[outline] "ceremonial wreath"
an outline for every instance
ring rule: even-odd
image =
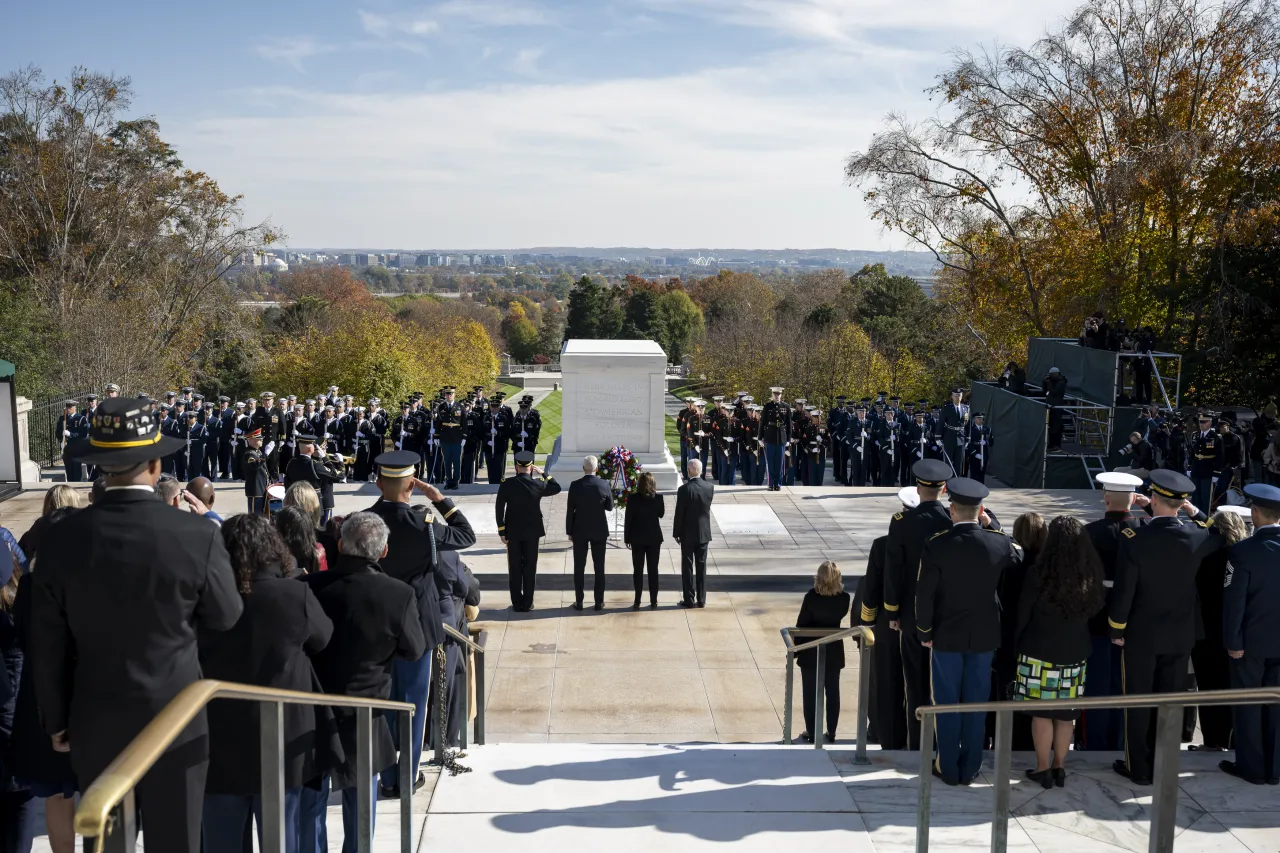
[[[615,505],[625,508],[630,495],[636,491],[642,466],[633,453],[623,446],[615,446],[601,455],[599,465],[599,476],[610,483]]]

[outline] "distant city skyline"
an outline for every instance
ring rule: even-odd
[[[132,77],[135,98],[129,116],[152,115],[185,164],[214,177],[226,192],[241,195],[248,220],[269,219],[287,234],[290,246],[416,245],[425,233],[439,246],[671,245],[734,246],[739,253],[769,246],[848,245],[903,250],[905,239],[881,232],[841,173],[845,156],[865,146],[891,109],[919,120],[938,107],[923,92],[949,63],[947,50],[1003,42],[1028,44],[1075,7],[1075,0],[923,0],[911,4],[882,0],[432,0],[285,0],[275,3],[174,4],[163,0],[133,0],[121,5],[73,2],[10,4],[0,38],[6,73],[32,63],[62,81],[75,66]]]

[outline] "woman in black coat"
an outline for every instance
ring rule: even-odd
[[[1198,603],[1203,629],[1198,635],[1191,654],[1197,690],[1227,689],[1231,688],[1229,657],[1223,643],[1223,602],[1230,546],[1247,537],[1248,533],[1241,516],[1220,509],[1213,517],[1211,530],[1222,537],[1226,546],[1202,559],[1196,578]],[[1233,729],[1232,707],[1225,706],[1199,706],[1198,711],[1203,744],[1189,746],[1192,751],[1223,751],[1230,748]]]
[[[221,528],[244,603],[244,612],[231,631],[202,633],[199,639],[200,661],[204,677],[305,692],[319,691],[309,655],[325,649],[334,628],[308,585],[284,577],[284,568],[292,563],[288,549],[266,517],[240,514],[227,520]],[[257,814],[261,833],[260,760],[258,739],[260,703],[220,701],[209,706],[210,759],[206,789],[203,830],[206,851],[242,851],[250,814]],[[326,754],[317,743],[317,709],[311,706],[284,704],[284,763],[286,851],[298,852],[299,807],[302,785],[323,775]]]
[[[797,628],[840,628],[851,607],[851,596],[844,590],[840,571],[833,561],[824,561],[817,571],[814,588],[805,594],[796,623]],[[824,648],[825,666],[824,681],[827,743],[835,741],[840,708],[840,676],[845,664],[844,642],[829,643]],[[806,728],[799,738],[813,743],[815,726],[814,707],[817,673],[817,649],[800,651],[796,656],[802,677],[803,711]],[[813,637],[797,637],[797,644],[812,641]]]
[[[660,547],[663,540],[660,520],[666,514],[663,496],[656,491],[656,484],[652,473],[645,472],[640,475],[636,492],[628,498],[625,514],[624,542],[632,552],[633,574],[635,597],[632,610],[638,610],[641,604],[644,568],[647,562],[649,581],[650,607],[657,608]]]

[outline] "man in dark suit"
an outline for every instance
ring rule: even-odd
[[[583,458],[584,476],[570,484],[566,518],[566,532],[573,545],[575,597],[574,610],[582,610],[585,591],[585,564],[589,547],[591,553],[595,577],[594,586],[594,610],[602,610],[604,605],[605,575],[605,547],[609,532],[607,512],[613,509],[611,485],[596,475],[598,460],[590,455]]]
[[[700,460],[690,460],[688,464],[689,478],[678,490],[673,524],[673,537],[681,548],[682,598],[678,603],[681,607],[705,607],[706,598],[705,585],[707,549],[711,539],[710,526],[710,509],[715,489],[711,482],[701,478],[702,464]]]
[[[68,751],[80,785],[88,786],[178,692],[201,677],[196,640],[197,628],[223,632],[233,627],[243,608],[219,527],[198,516],[174,510],[155,497],[163,457],[185,449],[185,443],[161,433],[152,401],[112,398],[100,405],[87,437],[70,448],[73,457],[98,466],[106,478],[103,499],[57,523],[40,550],[40,572],[34,575],[31,654],[41,717],[57,751]],[[208,768],[207,716],[201,712],[145,775],[135,791],[148,847],[158,850],[198,853],[205,781]]]
[[[378,485],[382,496],[368,511],[383,519],[390,531],[387,555],[381,559],[381,569],[388,575],[409,584],[415,591],[427,652],[414,659],[396,659],[392,671],[391,699],[414,703],[413,728],[415,790],[426,781],[417,772],[423,738],[433,653],[444,641],[439,595],[434,573],[438,565],[440,551],[465,549],[475,543],[475,532],[460,510],[435,487],[414,477],[415,464],[420,464],[421,457],[412,451],[401,450],[382,454],[374,461],[379,467]],[[382,768],[385,795],[399,795],[397,765],[375,763],[375,768]],[[415,487],[432,502],[432,507],[412,507],[409,501]]]
[[[498,490],[495,507],[497,529],[507,550],[510,593],[513,611],[526,613],[532,609],[540,539],[546,534],[540,504],[540,499],[561,493],[560,485],[533,466],[534,453],[526,449],[515,454],[516,476],[503,481]],[[541,475],[538,479],[533,478],[534,473]]]
[[[393,693],[394,665],[430,657],[414,588],[388,574],[378,562],[387,558],[391,532],[382,519],[370,512],[359,512],[345,518],[339,542],[340,558],[329,571],[305,576],[334,629],[328,646],[314,657],[315,671],[325,692],[381,699],[400,699]],[[346,762],[332,771],[331,787],[342,790],[343,853],[356,853],[358,811],[356,719],[354,709],[334,709]],[[373,717],[372,768],[395,766],[396,748],[384,715]],[[318,793],[304,788],[302,822],[305,827],[318,816],[323,819],[329,784],[325,784]],[[377,794],[370,789],[371,820],[375,818]],[[416,726],[419,748],[422,730]],[[440,630],[437,610],[436,631]]]

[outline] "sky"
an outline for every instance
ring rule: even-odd
[[[132,115],[152,115],[187,166],[211,174],[228,193],[240,194],[249,221],[271,220],[295,247],[506,249],[553,245],[671,247],[901,249],[909,245],[871,221],[858,190],[843,181],[843,160],[866,145],[891,110],[919,120],[941,108],[925,91],[948,65],[952,48],[1031,43],[1077,5],[1063,0],[484,0],[412,3],[396,0],[222,0],[217,2],[0,0],[0,73],[33,64],[55,79],[79,65],[132,79]]]

